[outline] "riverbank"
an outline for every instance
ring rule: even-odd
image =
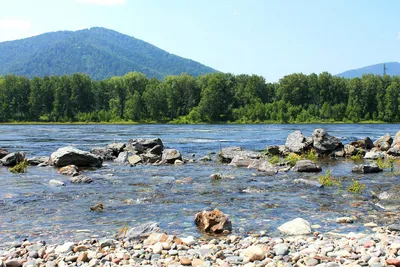
[[[309,235],[297,236],[270,237],[264,232],[250,236],[241,236],[233,235],[217,238],[208,238],[178,237],[161,233],[152,233],[148,237],[137,240],[119,239],[98,239],[74,240],[60,244],[47,244],[43,241],[35,243],[27,242],[13,242],[4,250],[0,252],[0,267],[39,266],[129,266],[199,266],[305,266],[331,267],[342,266],[400,266],[400,237],[399,230],[393,231],[379,227],[374,227],[367,233],[352,233],[342,234],[329,232],[324,234],[316,231]]]

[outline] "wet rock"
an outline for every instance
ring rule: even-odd
[[[161,160],[161,156],[159,155],[148,153],[146,153],[141,155],[142,159],[143,162],[146,163],[150,163],[150,164],[159,162]]]
[[[352,172],[359,173],[375,173],[384,171],[375,163],[371,163],[373,164],[365,165],[366,164],[357,165],[352,168]]]
[[[358,148],[352,145],[348,144],[344,145],[344,151],[347,157],[348,156],[352,156],[360,154],[364,155],[365,153],[365,152],[362,148]]]
[[[1,159],[7,155],[8,154],[10,153],[5,149],[0,148],[0,159]]]
[[[59,169],[58,172],[59,174],[71,176],[75,176],[79,175],[79,170],[77,166],[73,165],[67,165],[69,166],[65,166]]]
[[[374,196],[379,200],[379,205],[385,209],[392,210],[399,210],[400,208],[400,193],[399,195],[400,190],[400,186],[396,184],[394,184],[388,189]]]
[[[134,147],[138,147],[140,146],[146,149],[147,150],[152,148],[158,145],[162,147],[161,151],[164,148],[163,143],[160,138],[155,138],[153,139],[133,139],[129,140],[128,145],[133,145]]]
[[[246,156],[242,156],[238,155],[234,157],[229,165],[231,166],[238,167],[248,167],[253,160],[253,159],[250,158]]]
[[[374,146],[374,145],[372,141],[369,137],[364,138],[364,139],[351,142],[349,144],[357,148],[361,148],[365,150],[365,149],[369,150],[373,148]]]
[[[93,179],[84,175],[77,175],[79,176],[74,176],[69,179],[71,183],[78,184],[85,184],[92,183],[93,181]]]
[[[400,156],[400,144],[395,145],[397,146],[391,147],[388,151],[387,149],[387,154],[389,155],[396,156]]]
[[[8,260],[6,261],[5,262],[5,267],[22,267],[22,263],[20,261],[16,260]]]
[[[318,172],[322,171],[322,168],[320,166],[313,162],[309,160],[301,160],[296,163],[292,170],[298,172]]]
[[[162,154],[162,162],[165,163],[174,164],[176,160],[182,160],[182,156],[178,150],[176,149],[165,149]]]
[[[339,149],[341,150],[338,150],[334,152],[335,157],[345,157],[346,155],[345,151],[343,149]]]
[[[235,176],[231,174],[214,173],[210,175],[210,178],[213,180],[220,180],[231,179],[235,179]]]
[[[341,218],[337,218],[336,221],[338,223],[352,223],[354,222],[354,218],[352,217],[339,217]]]
[[[34,157],[27,159],[27,161],[29,165],[33,165],[35,166],[41,164],[47,164],[50,158],[46,156],[37,156],[39,157]]]
[[[323,186],[322,184],[317,181],[309,180],[300,178],[298,179],[293,180],[293,183],[299,184],[303,184],[308,185],[319,188],[322,188]]]
[[[49,181],[49,184],[51,185],[58,186],[62,186],[60,187],[65,186],[65,183],[64,182],[53,179]]]
[[[116,157],[123,151],[126,146],[126,144],[124,143],[112,143],[108,145],[107,144],[107,149],[112,151],[114,156]]]
[[[375,147],[379,148],[382,151],[388,151],[391,146],[393,142],[393,140],[389,133],[387,133],[387,134],[381,137],[380,137],[373,143]]]
[[[72,251],[73,247],[74,247],[74,243],[72,242],[67,242],[62,245],[56,247],[55,250],[56,253],[66,253]]]
[[[260,261],[264,260],[266,256],[266,252],[262,247],[258,245],[259,246],[251,246],[245,249],[242,254],[243,254],[243,260],[245,263],[249,262]]]
[[[236,155],[237,156],[244,156],[248,158],[255,159],[261,158],[260,157],[260,153],[252,152],[254,151],[245,150],[240,147],[225,147],[227,148],[222,148],[218,155],[222,163],[230,163]]]
[[[296,131],[288,135],[285,145],[289,150],[290,151],[296,153],[301,153],[307,150],[311,147],[312,141],[310,138],[306,138],[301,132],[302,131]]]
[[[129,164],[132,166],[136,165],[142,162],[142,158],[138,155],[131,155],[133,156],[129,156],[128,159]]]
[[[207,155],[205,156],[201,158],[200,157],[200,161],[204,162],[211,161],[212,160],[210,156]]]
[[[271,146],[267,146],[266,149],[268,155],[272,156],[279,155],[280,151],[279,146],[275,145]]]
[[[157,155],[161,155],[163,152],[163,146],[159,145],[157,145],[155,146],[148,151],[148,153],[154,154]]]
[[[55,166],[60,167],[71,165],[75,165],[79,167],[83,166],[86,167],[101,167],[103,162],[100,157],[90,153],[86,151],[80,150],[71,146],[60,148],[57,151],[52,153],[50,159],[50,163]]]
[[[369,159],[376,160],[380,158],[384,159],[383,158],[385,157],[384,153],[377,151],[370,151],[365,154],[364,159]]]
[[[289,235],[307,235],[312,233],[311,224],[307,221],[301,218],[297,218],[293,220],[288,222],[287,222],[282,225],[278,227],[278,230],[283,233]]]
[[[129,156],[128,152],[121,152],[121,154],[120,152],[118,156],[114,161],[115,163],[124,164],[128,162],[128,156]]]
[[[333,136],[331,136],[323,129],[315,129],[312,135],[313,141],[313,146],[319,154],[326,154],[330,153],[339,148],[343,145],[342,144],[339,139]]]
[[[215,210],[209,211],[205,210],[196,214],[195,217],[195,223],[198,228],[203,231],[207,233],[222,234],[227,234],[231,232],[232,230],[232,225],[229,219],[228,215],[224,214],[224,213],[217,209],[213,209]]]
[[[158,223],[152,222],[148,222],[135,227],[130,228],[126,234],[126,239],[128,240],[132,240],[137,239],[148,236],[152,233],[157,232],[160,230]]]
[[[116,157],[111,149],[100,147],[95,147],[90,150],[91,153],[98,156],[104,161],[110,161],[115,159]]]
[[[278,168],[267,161],[263,161],[259,166],[257,169],[258,171],[263,172],[268,175],[273,175],[278,173]]]
[[[8,154],[1,159],[1,163],[5,166],[9,166],[11,167],[16,165],[21,162],[25,160],[25,153],[21,152],[14,152]]]

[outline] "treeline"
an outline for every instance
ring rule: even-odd
[[[263,77],[254,75],[237,75],[216,73],[195,77],[184,74],[180,76],[169,76],[163,81],[152,78],[148,79],[144,74],[133,72],[121,77],[115,77],[100,81],[91,80],[86,74],[74,74],[70,76],[55,76],[29,79],[25,77],[10,75],[0,77],[0,122],[120,122],[124,121],[143,122],[167,122],[186,123],[209,122],[233,122],[246,123],[269,122],[287,123],[294,122],[349,122],[372,121],[400,122],[399,106],[400,96],[400,77],[365,75],[361,78],[345,79],[325,72],[318,75],[293,74],[284,77],[277,83],[267,83]]]

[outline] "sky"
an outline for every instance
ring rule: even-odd
[[[267,81],[277,81],[285,75],[301,72],[307,74],[326,71],[335,74],[351,69],[384,62],[400,61],[400,1],[395,0],[254,0],[60,0],[0,0],[0,42],[24,38],[47,32],[63,30],[78,30],[96,26],[108,28],[143,40],[171,53],[200,62],[217,70],[237,74],[255,74],[264,76]]]

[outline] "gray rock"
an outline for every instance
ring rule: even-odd
[[[1,163],[5,166],[14,166],[19,163],[23,161],[24,161],[25,157],[25,153],[21,152],[14,152],[8,154],[1,159]]]
[[[318,172],[322,171],[322,168],[320,166],[313,162],[309,160],[301,160],[296,163],[292,170],[298,172]]]
[[[207,155],[205,156],[201,158],[200,157],[200,161],[204,162],[211,161],[212,160],[210,156]]]
[[[231,166],[238,167],[248,167],[251,163],[254,160],[246,156],[244,156],[238,155],[234,157],[229,165]]]
[[[139,145],[143,147],[147,150],[148,149],[150,149],[158,145],[160,145],[162,149],[160,150],[163,150],[164,146],[163,147],[163,143],[160,138],[156,138],[152,139],[133,139],[129,140],[128,144],[129,144],[134,146]]]
[[[131,166],[133,166],[142,162],[142,158],[138,155],[133,155],[128,157],[128,161]]]
[[[100,157],[86,151],[80,150],[74,147],[68,146],[69,147],[60,148],[55,152],[51,153],[50,162],[52,165],[60,167],[70,165],[75,165],[79,167],[81,166],[88,167],[101,167],[103,161]]]
[[[120,152],[118,156],[114,161],[115,163],[124,164],[128,162],[128,156],[129,156],[128,152],[121,152],[121,154]]]
[[[279,155],[280,151],[279,146],[275,145],[271,146],[267,146],[266,151],[267,149],[267,154],[271,156]]]
[[[126,236],[125,238],[130,241],[131,240],[138,239],[150,235],[151,233],[158,232],[160,229],[158,225],[158,223],[152,222],[148,222],[135,227],[130,228],[126,234]]]
[[[5,262],[5,267],[22,267],[22,263],[20,261],[16,260],[8,260],[6,261]]]
[[[108,145],[107,144],[107,149],[111,150],[112,152],[113,150],[113,155],[117,157],[119,154],[119,153],[123,151],[126,146],[126,144],[124,143],[112,143]]]
[[[252,159],[259,159],[261,155],[262,154],[253,151],[245,150],[240,147],[225,147],[227,148],[222,148],[218,155],[222,163],[230,163],[235,156],[245,156]]]
[[[301,153],[308,149],[312,143],[312,141],[306,138],[301,132],[302,131],[296,131],[288,135],[285,145],[291,152],[297,153]]]
[[[290,235],[307,235],[312,233],[311,226],[311,224],[307,221],[301,218],[297,218],[293,220],[288,222],[287,222],[279,227],[278,228],[279,231],[285,234]]]
[[[71,183],[78,184],[79,184],[86,183],[84,184],[92,183],[93,181],[93,179],[84,175],[77,175],[79,176],[74,176],[69,179]]]
[[[375,173],[384,171],[375,163],[373,163],[369,165],[360,164],[362,165],[357,165],[352,168],[352,172],[359,173]]]
[[[369,159],[376,160],[380,158],[384,159],[383,158],[385,157],[383,153],[378,151],[370,151],[365,154],[364,159]]]
[[[110,161],[115,159],[116,157],[114,154],[113,150],[107,148],[99,147],[95,147],[90,150],[91,153],[98,156],[103,160],[106,161]]]
[[[60,187],[65,186],[65,183],[64,182],[53,179],[49,181],[49,184],[51,185],[58,186],[62,186]]]
[[[148,151],[148,153],[149,153],[157,155],[161,155],[163,152],[163,146],[161,145],[157,145],[155,146]]]
[[[313,141],[313,146],[319,154],[326,154],[330,153],[339,148],[343,146],[339,139],[333,136],[331,136],[323,129],[315,129],[312,135]]]
[[[267,161],[263,161],[259,166],[257,169],[258,171],[263,172],[268,175],[273,175],[278,173],[278,168]]]
[[[380,137],[373,143],[376,148],[377,146],[380,150],[385,151],[389,150],[393,142],[393,140],[389,133],[388,133],[385,135]]]
[[[301,178],[293,180],[293,183],[299,184],[303,184],[308,185],[319,188],[322,188],[323,186],[322,184],[317,181],[304,179]]]
[[[55,250],[56,253],[66,253],[72,251],[74,244],[73,242],[67,242],[62,245],[56,247]]]
[[[287,245],[285,244],[278,244],[274,246],[274,249],[275,255],[282,256],[286,255],[287,254],[289,249]]]
[[[46,156],[37,156],[39,157],[34,157],[27,159],[28,164],[31,165],[35,165],[44,164],[42,163],[48,164],[48,162],[50,158]]]
[[[174,164],[176,160],[182,160],[182,156],[178,150],[174,149],[165,149],[162,154],[162,162],[165,163]]]
[[[10,153],[6,150],[2,148],[0,148],[0,159],[1,159],[7,155],[8,154]]]
[[[160,161],[161,160],[161,156],[159,155],[148,153],[146,153],[141,155],[142,159],[143,162],[146,163],[155,163]],[[173,161],[172,165],[174,163]]]
[[[101,248],[110,247],[115,247],[116,245],[116,241],[113,239],[106,239],[104,240],[100,240],[99,244]]]

